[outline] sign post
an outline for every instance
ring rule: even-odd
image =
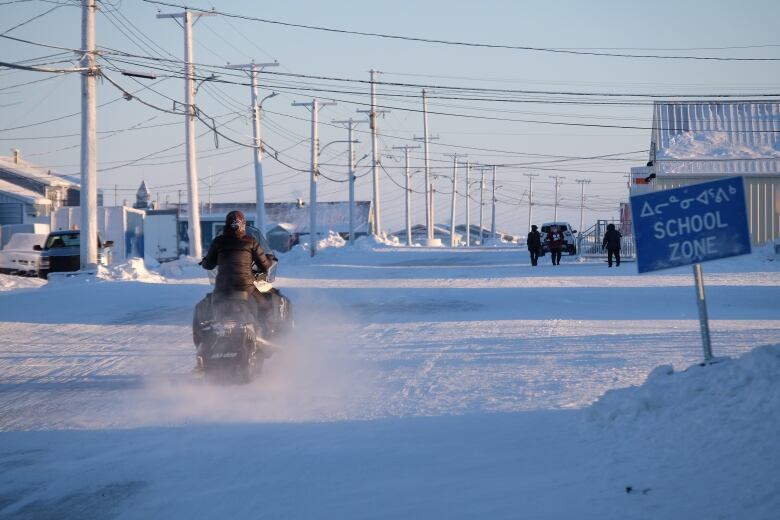
[[[638,271],[641,273],[693,264],[693,270],[705,362],[713,360],[709,330],[701,262],[751,253],[743,180],[740,176],[630,197],[636,245]]]
[[[713,358],[711,345],[705,296],[704,292],[703,275],[702,269],[700,263],[695,263],[693,267],[694,277],[696,285],[696,297],[700,323],[700,327],[702,338],[704,357],[705,362],[710,362]]]

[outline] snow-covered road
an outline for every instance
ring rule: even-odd
[[[645,518],[731,517],[747,504],[758,504],[754,518],[767,518],[768,506],[780,506],[778,495],[752,499],[711,480],[690,485],[693,496],[716,484],[726,494],[709,501],[709,516],[694,515],[673,484],[689,482],[702,468],[684,467],[670,475],[631,473],[637,465],[670,463],[677,456],[665,437],[632,460],[636,449],[614,440],[620,432],[600,430],[584,419],[589,405],[607,390],[641,384],[652,368],[666,363],[681,371],[702,357],[690,269],[639,276],[630,262],[609,270],[604,263],[565,262],[531,269],[524,251],[496,249],[461,251],[390,248],[350,255],[345,251],[326,251],[313,263],[297,257],[282,263],[278,286],[296,303],[297,327],[284,352],[269,360],[262,378],[246,387],[210,387],[192,379],[191,309],[210,286],[190,270],[167,282],[156,276],[124,281],[57,280],[44,286],[0,291],[0,431],[0,517],[77,517],[82,506],[97,518],[280,518],[514,517]],[[780,270],[776,264],[750,258],[706,264],[705,274],[714,350],[717,356],[740,356],[758,345],[780,342]],[[624,485],[655,488],[639,498],[625,492]],[[716,457],[706,458],[703,469],[717,469]],[[775,461],[778,450],[749,467]],[[777,484],[778,478],[756,484],[760,489]],[[203,479],[216,484],[203,490]]]

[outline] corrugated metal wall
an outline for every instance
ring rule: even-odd
[[[751,235],[751,241],[753,245],[762,245],[774,240],[780,238],[780,175],[773,176],[744,176],[749,227]],[[724,179],[723,175],[687,177],[677,174],[672,176],[658,176],[655,183],[655,190],[670,189],[713,180]]]
[[[0,203],[0,225],[13,224],[20,224],[24,222],[24,203],[15,203],[7,202],[5,203]]]

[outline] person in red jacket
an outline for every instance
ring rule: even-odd
[[[564,236],[557,225],[553,225],[548,232],[547,235],[548,246],[550,250],[553,265],[559,265],[562,254],[562,250],[564,243]]]

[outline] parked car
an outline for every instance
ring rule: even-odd
[[[38,274],[41,255],[40,251],[35,250],[35,246],[40,246],[44,244],[47,234],[25,233],[15,233],[11,237],[8,243],[0,252],[0,272],[4,273],[31,276],[37,276]]]
[[[552,226],[557,226],[564,236],[564,245],[562,250],[570,255],[576,255],[577,251],[576,242],[574,235],[577,231],[572,229],[571,225],[567,222],[549,222],[541,224],[542,246],[542,255],[543,255],[549,252],[549,243],[547,239],[547,234]]]
[[[50,272],[63,272],[78,271],[80,267],[80,230],[68,230],[66,231],[54,231],[49,234],[43,246],[36,246],[35,251],[41,251],[39,277],[46,278]],[[105,265],[110,264],[113,241],[104,241],[98,233],[98,264]]]

